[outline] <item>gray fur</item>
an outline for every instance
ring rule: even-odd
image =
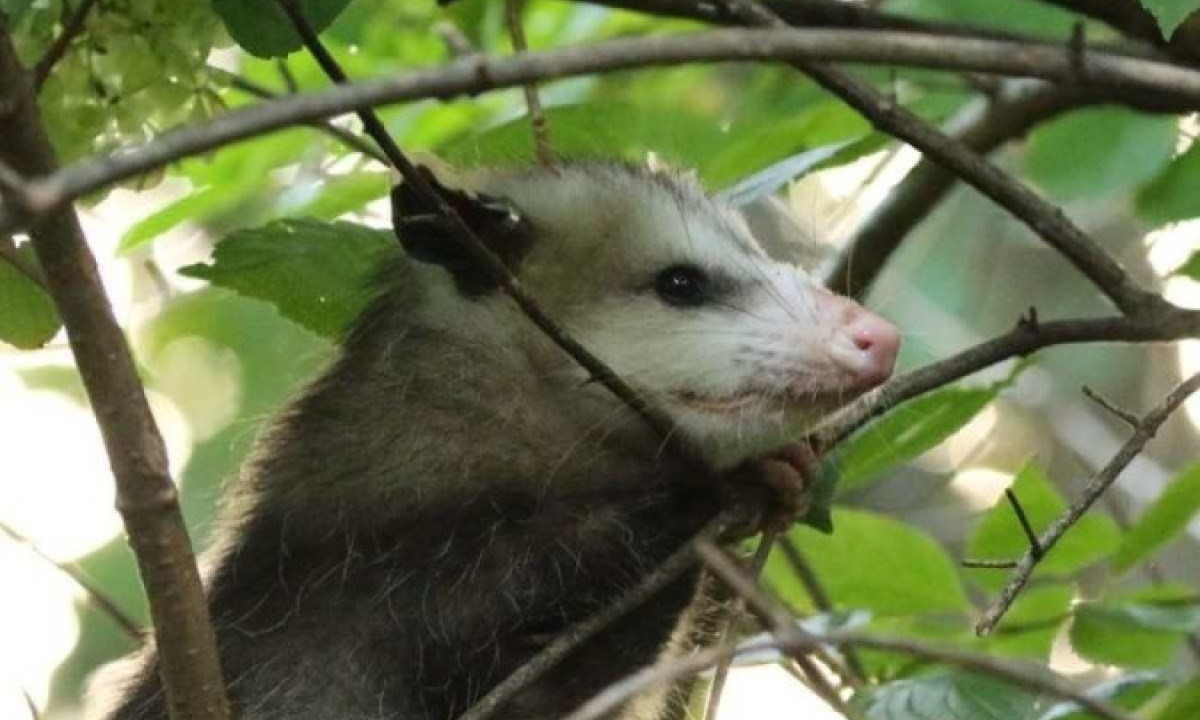
[[[221,539],[209,556],[208,592],[235,716],[246,720],[451,720],[562,630],[615,599],[716,513],[718,489],[663,453],[659,440],[602,388],[590,383],[499,294],[464,299],[438,267],[402,263],[387,272],[382,293],[349,336],[337,361],[270,427],[227,502]],[[726,221],[685,184],[609,165],[566,169],[567,180],[517,174],[490,178],[489,190],[525,206],[539,231],[538,245],[519,270],[550,310],[571,325],[599,294],[614,294],[613,277],[633,277],[634,264],[613,239],[642,218],[629,193],[660,195],[687,213],[709,214],[714,224]],[[539,720],[559,717],[609,683],[658,657],[694,594],[691,576],[572,656],[561,668],[507,705],[497,717]],[[151,649],[111,719],[161,720],[166,714]],[[569,202],[562,193],[590,193],[602,222],[584,227],[565,226],[564,215],[541,209],[541,200]],[[615,292],[636,292],[622,281]]]

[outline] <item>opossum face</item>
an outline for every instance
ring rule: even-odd
[[[577,339],[625,379],[670,413],[683,432],[711,451],[715,464],[728,465],[775,448],[826,412],[890,377],[901,338],[894,326],[853,302],[820,289],[800,268],[767,258],[739,217],[684,181],[607,166],[564,169],[554,180],[528,178],[499,187],[529,218],[539,239],[520,266],[520,277]]]

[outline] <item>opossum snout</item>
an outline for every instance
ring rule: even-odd
[[[849,299],[833,295],[822,295],[820,302],[826,305],[827,317],[835,318],[829,351],[830,356],[834,363],[851,377],[855,383],[867,387],[878,385],[891,377],[902,337],[894,325]]]

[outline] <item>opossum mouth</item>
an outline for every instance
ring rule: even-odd
[[[673,394],[687,406],[705,412],[715,414],[730,414],[743,409],[761,399],[761,395],[754,393],[742,393],[725,397],[716,397],[705,395],[691,391],[678,391]]]
[[[681,402],[692,409],[713,414],[732,414],[743,410],[772,398],[779,403],[799,403],[814,409],[828,411],[845,404],[863,393],[868,387],[858,387],[831,385],[827,387],[815,385],[802,387],[793,387],[781,395],[778,391],[769,393],[765,391],[749,388],[724,396],[712,396],[688,390],[677,391],[672,394]]]

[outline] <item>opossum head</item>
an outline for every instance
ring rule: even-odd
[[[475,187],[497,203],[491,211],[506,229],[488,240],[532,295],[570,334],[646,397],[668,412],[679,428],[719,468],[773,450],[832,409],[890,377],[900,340],[894,326],[850,300],[819,288],[802,269],[767,257],[737,213],[711,198],[688,178],[619,165],[598,163],[490,174],[474,179]],[[448,263],[463,303],[507,303],[485,274],[459,260]],[[546,383],[560,383],[566,403],[583,392],[603,392],[571,363],[562,372],[546,374]],[[544,348],[546,342],[528,322],[522,323]],[[506,224],[500,216],[505,205],[515,213]]]

